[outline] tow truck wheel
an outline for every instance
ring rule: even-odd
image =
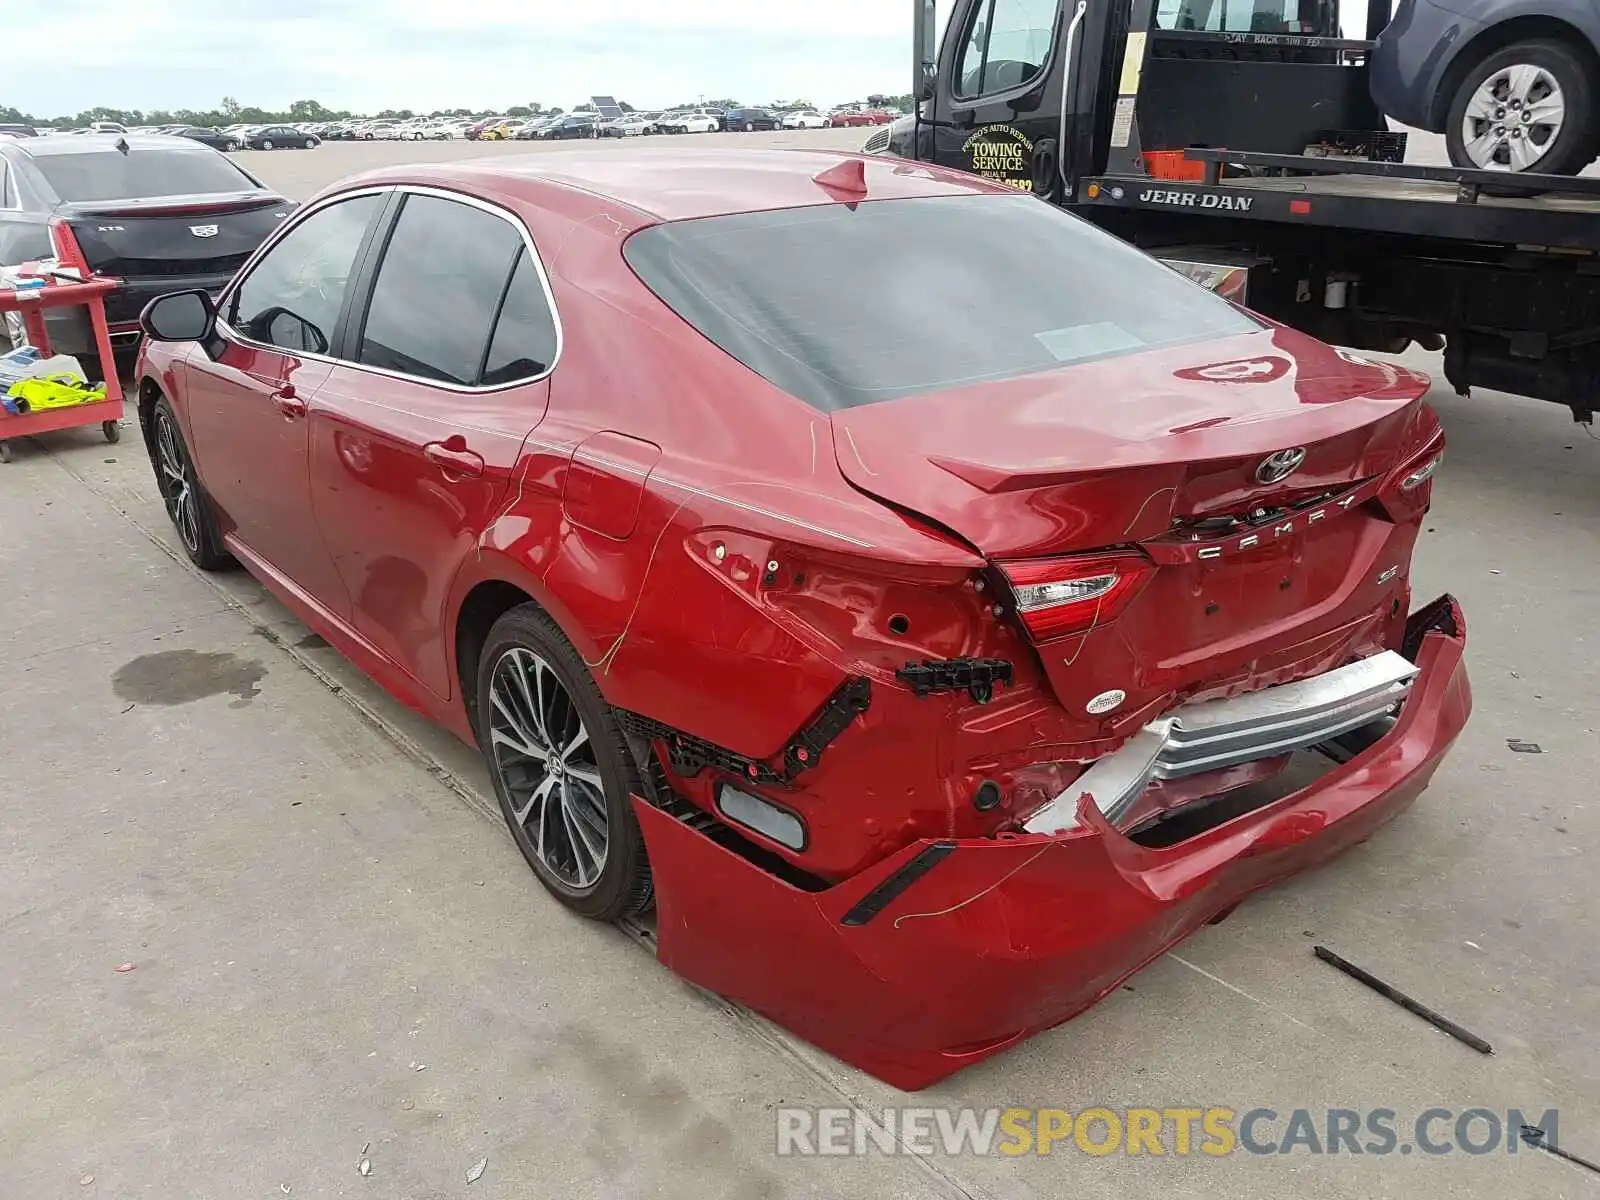
[[[1548,40],[1519,42],[1492,53],[1462,78],[1450,105],[1445,130],[1448,155],[1456,167],[1566,175],[1576,174],[1594,158],[1600,146],[1600,132],[1594,127],[1596,83],[1588,64],[1563,42]]]

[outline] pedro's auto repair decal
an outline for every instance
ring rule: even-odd
[[[1033,143],[1021,132],[1007,125],[989,125],[978,129],[963,143],[963,152],[970,157],[969,170],[982,177],[1023,191],[1032,191],[1032,165]]]
[[[1291,364],[1288,360],[1274,356],[1253,359],[1235,360],[1175,371],[1175,375],[1180,378],[1211,382],[1244,383],[1269,383],[1281,378],[1289,372]]]

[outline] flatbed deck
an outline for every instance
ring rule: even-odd
[[[1225,177],[1214,183],[1174,181],[1143,176],[1101,175],[1084,180],[1082,203],[1093,206],[1270,221],[1491,244],[1600,251],[1600,179],[1586,178],[1562,181],[1563,191],[1523,195],[1497,195],[1484,192],[1483,172],[1351,162],[1345,171],[1326,163],[1315,168],[1331,173]],[[1228,162],[1240,159],[1253,163],[1294,162],[1298,169],[1317,161],[1271,155],[1223,156],[1226,152],[1198,152]]]

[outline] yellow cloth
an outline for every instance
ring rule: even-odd
[[[105,387],[90,387],[83,379],[67,374],[39,378],[26,378],[12,385],[7,394],[19,412],[35,412],[65,408],[106,400]]]

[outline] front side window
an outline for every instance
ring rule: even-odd
[[[368,227],[383,203],[384,195],[368,194],[337,202],[315,212],[294,227],[266,253],[234,291],[226,307],[225,321],[241,334],[254,341],[288,350],[328,354],[359,250]]]
[[[379,266],[358,350],[360,363],[421,378],[460,385],[475,385],[479,380],[496,314],[523,246],[522,234],[511,222],[479,207],[430,195],[408,194]]]
[[[959,96],[970,98],[1011,91],[1036,79],[1048,58],[1058,17],[1059,0],[982,0],[975,6],[965,42],[959,72]]]
[[[771,383],[824,412],[1047,371],[1070,364],[1257,331],[1259,323],[1224,300],[1111,235],[1036,198],[985,195],[876,201],[855,206],[836,204],[666,223],[641,230],[625,242],[624,255],[641,281],[702,335]],[[1062,403],[1115,403],[1115,397],[1066,395]]]

